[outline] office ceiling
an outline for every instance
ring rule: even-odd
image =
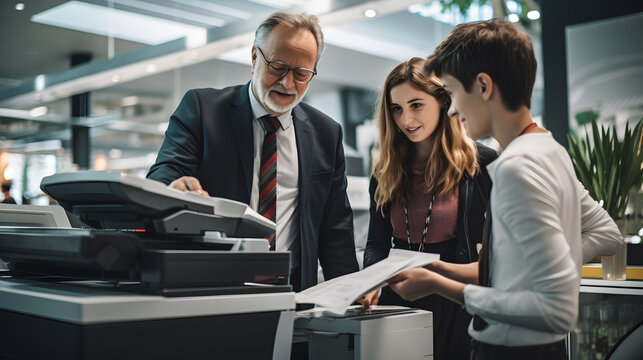
[[[434,39],[442,39],[452,27],[406,12],[407,4],[427,2],[421,0],[405,1],[399,0],[377,1],[351,0],[190,0],[87,0],[80,1],[54,0],[25,1],[11,0],[0,2],[0,51],[3,55],[0,59],[0,91],[13,87],[40,74],[50,74],[62,72],[70,68],[70,55],[76,53],[90,53],[94,62],[108,57],[109,39],[104,36],[39,23],[32,21],[33,16],[63,4],[71,2],[105,6],[110,5],[115,9],[212,29],[225,29],[233,24],[258,22],[262,18],[284,6],[266,4],[300,4],[295,9],[314,10],[322,7],[322,2],[333,11],[319,13],[325,32],[332,32],[335,38],[347,33],[378,40],[361,46],[358,42],[350,45],[343,43],[340,47],[349,48],[387,58],[394,57],[391,50],[408,49],[429,52],[435,44]],[[145,44],[114,38],[113,43],[113,57],[150,47]],[[383,8],[383,14],[369,20],[358,12],[350,16],[341,13],[343,9],[352,7],[359,9],[360,5],[373,8]],[[216,23],[221,19],[221,26],[216,27],[205,23],[207,19],[214,19],[209,23]],[[19,11],[14,8],[17,3],[24,3],[24,9]],[[376,43],[389,45],[379,49]],[[356,40],[350,37],[348,41]],[[340,15],[333,18],[333,14]]]
[[[411,3],[424,1],[303,0],[85,0],[76,2],[92,5],[110,6],[116,9],[200,27],[208,28],[208,43],[223,48],[213,56],[182,66],[174,65],[153,73],[136,75],[132,80],[102,86],[90,76],[114,69],[123,64],[144,63],[138,59],[154,59],[155,53],[172,54],[167,43],[156,46],[33,22],[32,16],[70,2],[65,0],[11,1],[0,2],[0,76],[0,147],[18,152],[29,143],[60,139],[65,143],[69,138],[70,124],[91,126],[94,150],[120,148],[141,156],[157,149],[169,116],[186,89],[193,87],[220,87],[249,81],[249,45],[227,44],[226,39],[253,31],[263,17],[289,4],[296,4],[287,9],[294,11],[303,10],[319,14],[326,38],[327,48],[318,67],[319,75],[311,85],[309,95],[346,86],[378,90],[387,72],[399,62],[412,56],[425,56],[450,32],[451,26],[409,13],[406,9]],[[92,118],[70,119],[68,98],[75,90],[59,91],[58,96],[44,99],[33,89],[36,77],[42,74],[46,75],[48,87],[51,78],[63,84],[90,79],[81,88],[92,93]],[[92,61],[82,73],[70,68],[70,56],[75,53],[91,53]],[[49,108],[46,115],[33,116],[32,109],[45,105]],[[367,8],[377,9],[378,15],[373,18],[366,18],[363,11]],[[135,106],[123,106],[124,98],[135,96]],[[24,3],[24,10],[15,10],[18,2]],[[111,46],[112,58],[108,58]]]
[[[17,81],[33,77],[39,74],[47,74],[66,70],[70,67],[69,58],[73,52],[90,52],[95,60],[106,58],[108,54],[108,37],[32,22],[32,16],[68,2],[68,0],[54,0],[20,1],[9,0],[0,2],[0,31],[3,35],[0,39],[0,50],[3,55],[0,61],[0,86],[12,85]],[[227,23],[243,20],[238,18],[219,13],[215,14],[203,6],[219,5],[223,8],[227,6],[251,14],[266,14],[277,9],[247,0],[226,0],[214,1],[198,0],[154,1],[150,0],[130,1],[117,0],[112,3],[114,8],[193,25],[208,27],[208,25],[189,19],[189,16],[224,18]],[[118,55],[148,46],[140,43],[116,39],[114,43],[114,54]],[[84,3],[108,6],[110,1],[87,0]],[[24,3],[24,9],[19,11],[14,8],[17,3]],[[174,16],[173,10],[181,13],[181,17]]]

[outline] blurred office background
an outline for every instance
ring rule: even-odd
[[[638,38],[643,32],[643,4],[629,1],[477,0],[384,0],[380,1],[346,0],[54,0],[22,1],[4,0],[0,4],[0,178],[12,182],[11,195],[19,203],[48,204],[50,200],[38,189],[41,178],[57,172],[81,169],[110,170],[145,175],[161,145],[168,120],[186,90],[197,87],[223,87],[247,82],[250,78],[250,52],[254,31],[262,19],[275,10],[306,11],[320,16],[327,46],[304,101],[327,113],[343,125],[352,203],[357,212],[368,209],[367,185],[377,134],[372,115],[384,78],[395,65],[414,56],[426,57],[458,23],[499,17],[514,22],[533,39],[539,65],[532,100],[533,116],[551,130],[565,146],[567,131],[582,131],[585,119],[594,117],[621,128],[643,115],[643,44]]]
[[[343,125],[350,176],[368,176],[373,145],[377,136],[373,121],[373,112],[384,77],[396,64],[414,56],[426,57],[457,23],[491,18],[494,13],[517,22],[531,35],[540,55],[540,7],[538,2],[488,1],[482,5],[475,2],[469,7],[435,1],[423,3],[417,0],[364,1],[296,0],[87,0],[83,1],[41,0],[37,1],[4,1],[0,3],[0,54],[0,173],[4,181],[12,180],[11,193],[18,203],[46,204],[50,201],[40,193],[39,184],[42,177],[56,172],[83,169],[124,171],[144,176],[155,158],[170,116],[187,89],[198,87],[222,87],[246,83],[250,78],[250,53],[254,30],[263,18],[276,10],[307,11],[320,17],[327,46],[304,101],[324,111]],[[534,97],[534,115],[541,116],[543,109],[543,77],[540,69]],[[368,199],[356,200],[355,205],[364,207]]]
[[[537,76],[532,97],[532,115],[566,147],[568,132],[584,135],[586,123],[595,119],[604,124],[616,126],[618,134],[641,119],[643,107],[643,2],[627,0],[377,0],[48,0],[26,1],[0,0],[0,181],[12,184],[10,195],[20,204],[50,204],[50,199],[38,188],[42,177],[58,172],[85,169],[120,171],[144,176],[155,159],[171,114],[187,89],[199,87],[223,87],[246,83],[250,78],[250,52],[255,28],[267,15],[277,10],[305,11],[319,15],[327,45],[304,101],[327,113],[343,126],[350,200],[354,210],[356,245],[360,262],[368,228],[368,186],[371,163],[377,149],[374,110],[383,81],[393,66],[414,56],[427,57],[458,23],[499,17],[515,23],[532,38],[538,62]],[[576,358],[599,358],[614,342],[589,337],[605,319],[598,320],[595,309],[611,309],[612,303],[641,304],[637,301],[581,296],[581,315],[572,348]],[[643,222],[643,196],[639,188],[630,211]],[[616,325],[616,319],[641,320],[625,306],[607,320]],[[607,344],[602,350],[591,344]]]

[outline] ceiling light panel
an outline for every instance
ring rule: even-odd
[[[214,12],[244,20],[249,18],[253,15],[246,11],[244,11],[227,6],[216,4],[208,1],[198,0],[172,0],[172,2],[182,4],[188,5],[193,7],[197,7],[203,9]]]
[[[271,7],[278,9],[286,9],[288,8],[302,5],[303,1],[301,0],[248,0],[248,1]]]
[[[133,0],[111,0],[113,3],[148,12],[156,13],[162,16],[184,20],[189,22],[202,24],[208,27],[222,27],[226,22],[222,19],[193,12],[182,10],[176,8],[159,5],[156,3],[151,1]]]
[[[30,19],[34,22],[76,30],[104,36],[112,36],[116,38],[152,45],[156,45],[187,36],[205,32],[204,28],[122,10],[76,1],[71,1],[35,15]]]

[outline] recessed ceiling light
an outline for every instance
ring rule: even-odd
[[[519,21],[519,16],[517,14],[511,13],[513,14],[509,14],[507,18],[508,18],[509,21],[515,23]]]
[[[540,18],[540,12],[537,10],[532,10],[527,13],[527,17],[531,20],[536,20]]]
[[[15,9],[19,11],[23,10],[25,6],[24,7],[24,3],[16,3],[15,8]]]
[[[157,71],[158,69],[157,65],[153,64],[148,64],[146,67],[146,71],[149,73],[153,73]]]
[[[508,10],[513,13],[519,12],[521,9],[520,5],[518,2],[511,0],[509,0],[505,2],[505,4]]]
[[[45,87],[45,75],[43,74],[39,74],[41,75],[36,76],[34,80],[34,84],[35,90],[39,92],[43,90]]]
[[[38,117],[47,114],[48,110],[49,109],[45,106],[39,106],[41,107],[37,107],[30,110],[30,115],[33,117]]]
[[[120,76],[118,75],[113,75],[111,79],[113,81],[111,82],[118,83],[120,80]]]
[[[373,9],[368,9],[364,11],[364,16],[368,18],[372,18],[376,16],[377,14],[377,12]]]

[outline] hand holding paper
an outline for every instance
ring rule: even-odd
[[[296,294],[296,303],[312,303],[325,308],[329,312],[342,315],[348,307],[357,299],[364,294],[379,288],[384,285],[386,280],[398,273],[407,269],[423,266],[439,259],[439,255],[435,254],[396,249],[391,249],[388,258],[360,271],[329,280]]]
[[[379,289],[373,291],[366,294],[361,298],[357,300],[362,306],[363,309],[368,309],[369,307],[377,305],[379,301],[380,291]]]
[[[416,268],[414,269],[406,270],[387,280],[387,282],[391,288],[393,290],[406,300],[413,301],[423,297],[434,293],[434,288],[432,282],[436,273],[433,272],[424,268]]]

